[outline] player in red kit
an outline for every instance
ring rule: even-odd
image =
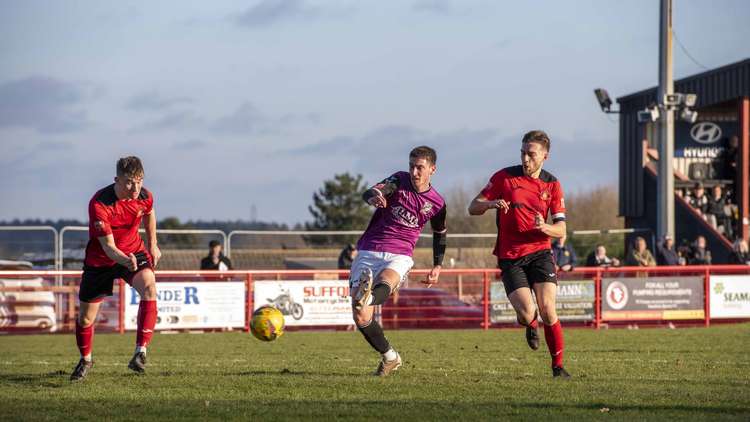
[[[92,352],[94,325],[101,303],[106,296],[112,296],[114,279],[123,279],[137,291],[141,299],[137,319],[136,349],[128,368],[138,373],[145,373],[146,357],[146,348],[152,337],[157,317],[156,294],[154,270],[161,256],[156,237],[156,218],[153,208],[154,199],[152,194],[143,187],[144,170],[139,158],[130,156],[117,161],[115,183],[98,191],[89,202],[89,241],[87,245],[79,294],[80,307],[76,325],[76,339],[81,357],[70,378],[73,382],[85,378],[93,365]],[[144,220],[148,244],[148,250],[137,231]]]
[[[525,134],[522,140],[521,165],[505,168],[495,173],[486,186],[472,201],[468,210],[471,215],[481,215],[492,208],[497,210],[498,236],[493,254],[497,256],[504,286],[508,297],[517,314],[518,322],[525,326],[527,343],[535,351],[539,346],[537,319],[540,314],[543,322],[545,337],[552,359],[552,377],[571,378],[563,366],[563,332],[556,313],[556,292],[557,286],[556,269],[551,250],[550,237],[559,238],[566,233],[565,208],[562,189],[559,182],[553,175],[542,169],[544,162],[548,157],[551,142],[544,131],[534,130]],[[538,305],[538,313],[532,297],[532,289]],[[552,224],[546,223],[551,213]]]

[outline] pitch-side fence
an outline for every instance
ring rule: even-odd
[[[564,323],[598,328],[611,325],[632,324],[697,324],[709,326],[712,322],[750,320],[750,266],[693,266],[689,267],[661,267],[581,268],[559,274],[557,312]],[[305,270],[265,271],[158,271],[159,320],[157,330],[207,330],[240,329],[248,330],[253,311],[263,305],[275,306],[283,312],[288,328],[329,328],[352,329],[347,271]],[[408,281],[379,311],[377,316],[386,328],[488,328],[515,325],[515,315],[505,294],[498,269],[444,269],[439,284],[428,287],[421,283],[428,270],[413,270]],[[80,271],[0,271],[0,332],[48,332],[73,330],[77,309],[77,294]],[[104,302],[97,328],[121,333],[135,328],[139,299],[134,290],[121,280],[115,283],[114,296]]]

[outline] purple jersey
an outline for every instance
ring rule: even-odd
[[[382,192],[387,201],[387,206],[376,210],[366,230],[358,242],[357,249],[364,250],[412,256],[414,247],[425,224],[430,220],[435,231],[445,231],[445,202],[441,195],[432,187],[425,192],[419,193],[413,188],[409,174],[405,172],[397,172],[374,187]]]

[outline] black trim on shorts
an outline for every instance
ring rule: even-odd
[[[104,297],[113,295],[113,287],[115,279],[124,279],[129,285],[136,274],[146,269],[153,269],[151,258],[144,250],[134,254],[138,262],[138,267],[135,271],[131,272],[124,266],[117,264],[107,267],[95,267],[84,265],[82,277],[79,290],[79,301],[88,303],[98,302]]]
[[[514,291],[523,287],[532,288],[535,283],[550,282],[557,285],[557,280],[556,269],[553,256],[551,250],[541,250],[521,257],[516,259],[498,259],[498,266],[501,271],[502,279],[505,290],[508,296]]]

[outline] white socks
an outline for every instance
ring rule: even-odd
[[[139,353],[141,352],[145,354],[146,354],[147,350],[148,349],[144,346],[136,346],[135,351],[135,353]]]
[[[392,361],[396,359],[397,359],[398,355],[396,351],[392,348],[382,355],[385,360],[388,361]]]
[[[90,354],[86,356],[82,356],[82,359],[86,361],[87,362],[91,362],[92,360],[92,355]]]

